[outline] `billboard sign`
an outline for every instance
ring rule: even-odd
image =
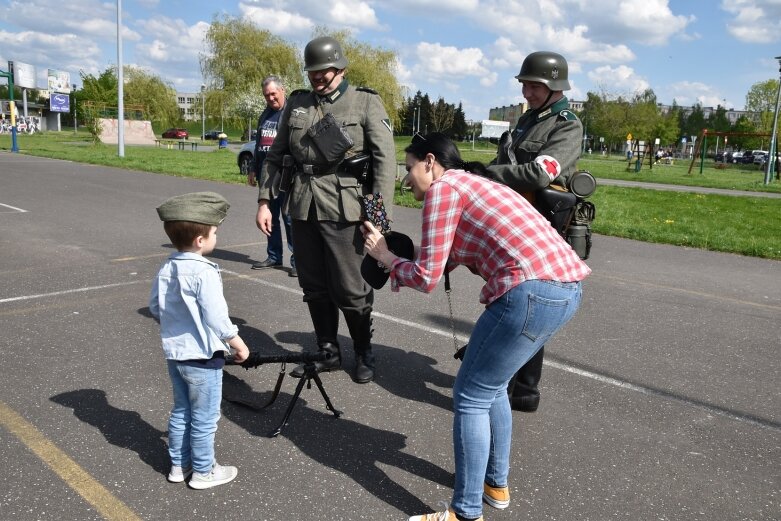
[[[487,120],[482,120],[481,125],[481,138],[500,138],[503,133],[509,130],[510,123],[505,121]]]
[[[71,89],[69,72],[52,69],[48,69],[47,78],[49,91],[53,92],[70,93]]]
[[[68,94],[56,93],[52,93],[50,97],[50,110],[53,112],[62,112],[66,113],[70,112],[70,107],[69,105],[70,97]]]
[[[35,89],[36,87],[36,71],[35,66],[29,64],[13,61],[13,67],[14,83],[17,87]]]

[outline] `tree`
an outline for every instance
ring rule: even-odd
[[[687,141],[692,136],[698,136],[703,129],[707,127],[702,107],[699,103],[692,106],[692,110],[688,114],[683,116],[683,123],[681,126],[681,130],[684,136],[687,136]]]
[[[452,130],[452,137],[457,140],[461,140],[465,139],[467,135],[471,135],[471,132],[466,122],[465,115],[461,102],[459,102],[458,106],[455,110],[454,114],[454,118],[451,130]]]
[[[140,107],[142,112],[139,116],[162,126],[174,125],[180,118],[175,89],[158,77],[136,67],[125,66],[123,72],[125,82],[123,87],[124,103],[127,110],[135,106]],[[116,117],[116,110],[118,106],[118,84],[116,66],[111,66],[97,76],[81,74],[82,86],[78,96],[79,106],[79,117],[89,123],[93,117]],[[86,108],[88,102],[97,108],[92,111]]]
[[[431,106],[430,121],[432,126],[432,131],[446,133],[447,130],[451,129],[453,123],[455,110],[453,105],[447,104],[441,96],[434,105]]]
[[[162,127],[172,126],[181,119],[176,99],[176,92],[175,88],[158,77],[148,73],[139,68],[129,66],[124,68],[124,101],[127,106],[144,106],[142,119],[148,119]]]
[[[251,88],[235,97],[232,106],[236,114],[248,123],[250,129],[266,106],[265,98],[263,97],[261,85],[258,85]],[[247,136],[252,135],[247,133]]]
[[[779,84],[778,80],[772,79],[766,81],[755,83],[750,89],[746,97],[746,110],[756,114],[755,120],[758,132],[772,133],[772,126],[776,104],[776,100]]]
[[[235,112],[237,106],[229,104],[228,100],[236,100],[247,93],[259,92],[258,88],[264,78],[271,75],[279,76],[285,84],[288,92],[303,85],[302,64],[299,50],[293,45],[265,30],[259,28],[248,21],[226,15],[213,19],[206,35],[206,44],[209,52],[200,56],[201,70],[207,86],[206,101],[206,114],[221,114],[224,107],[229,108],[228,119],[244,128],[248,120],[242,115]]]

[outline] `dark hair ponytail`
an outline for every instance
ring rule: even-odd
[[[430,152],[436,159],[446,170],[453,169],[460,169],[485,176],[487,173],[486,167],[480,162],[475,161],[471,162],[465,162],[461,157],[457,147],[450,138],[443,134],[438,132],[434,132],[424,136],[419,134],[413,136],[412,142],[409,146],[405,148],[405,152],[411,154],[419,160],[423,160]]]

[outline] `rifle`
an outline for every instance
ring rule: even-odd
[[[260,407],[241,398],[224,398],[228,401],[245,406],[257,411],[262,410],[274,403],[279,393],[285,374],[285,363],[302,363],[304,367],[304,374],[298,383],[281,423],[270,435],[270,437],[277,437],[288,423],[292,411],[305,384],[311,390],[311,383],[313,379],[326,403],[326,408],[332,412],[337,419],[342,413],[334,408],[324,388],[321,380],[316,370],[315,362],[324,361],[330,358],[332,354],[328,352],[285,353],[276,355],[265,355],[257,351],[252,351],[245,361],[238,364],[248,370],[269,363],[281,363],[279,375],[271,398],[268,403]],[[237,365],[229,360],[225,362],[230,365]]]

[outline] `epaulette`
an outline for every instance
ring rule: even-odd
[[[379,93],[375,90],[368,87],[357,87],[356,90],[358,91],[367,92],[375,95],[379,95]]]
[[[561,118],[569,121],[578,120],[578,119],[577,115],[573,112],[567,109],[564,109],[557,115]]]
[[[297,89],[291,92],[289,96],[291,97],[298,94],[305,94],[311,92],[310,89],[307,89],[303,88],[301,89]]]

